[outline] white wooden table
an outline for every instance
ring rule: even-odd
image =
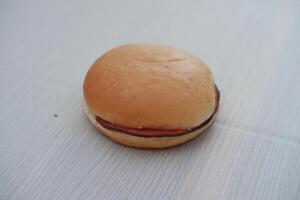
[[[208,0],[178,1],[120,1],[76,0],[72,1],[48,0],[9,1],[3,0],[0,4],[0,185],[0,199],[156,199],[197,200],[201,199],[272,200],[300,200],[300,2],[296,0],[261,1],[257,0],[241,1],[237,0],[223,1]],[[218,118],[211,129],[190,143],[166,150],[140,150],[128,148],[114,143],[97,132],[87,120],[82,110],[82,82],[87,69],[96,58],[107,50],[120,44],[137,42],[165,44],[185,49],[202,58],[212,69],[221,92],[221,108]]]

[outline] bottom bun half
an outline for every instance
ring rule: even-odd
[[[203,127],[192,132],[177,136],[165,137],[148,137],[136,136],[121,132],[104,128],[101,124],[96,121],[96,115],[89,109],[88,105],[84,102],[84,109],[86,114],[88,118],[97,129],[106,136],[116,142],[127,146],[138,148],[144,148],[157,149],[170,147],[178,145],[186,142],[190,140],[199,135],[210,126],[215,119],[217,113],[215,113],[213,117],[207,125]]]

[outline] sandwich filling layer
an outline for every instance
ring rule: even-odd
[[[195,127],[187,129],[175,129],[171,130],[159,129],[144,128],[140,129],[133,128],[115,125],[105,120],[98,116],[95,116],[96,121],[102,126],[107,129],[114,131],[116,131],[135,136],[144,137],[167,137],[178,136],[190,133],[202,128],[203,128],[207,125],[213,120],[214,116],[218,110],[219,106],[220,97],[220,93],[217,87],[215,86],[216,95],[215,96],[215,107],[214,111],[210,117],[202,123],[199,125]]]

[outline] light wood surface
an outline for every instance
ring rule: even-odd
[[[178,1],[100,1],[96,0],[78,1],[43,0],[13,1],[4,0],[0,2],[0,183],[0,199],[128,199],[223,200],[239,199],[248,200],[296,200],[300,198],[300,2],[296,0],[261,1],[257,0],[241,1],[236,0],[222,1],[208,0]],[[202,58],[212,69],[221,92],[221,109],[214,125],[203,135],[189,143],[175,148],[160,150],[140,150],[128,148],[112,142],[97,132],[85,117],[82,107],[82,83],[85,72],[96,58],[110,48],[121,44],[135,42],[160,43],[182,48]]]

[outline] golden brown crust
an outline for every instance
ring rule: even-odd
[[[197,130],[184,135],[167,137],[145,137],[135,136],[120,132],[104,128],[101,124],[97,122],[95,118],[96,118],[95,114],[90,110],[89,109],[87,105],[85,104],[84,106],[86,114],[88,118],[97,129],[101,131],[101,133],[102,133],[114,141],[127,146],[138,148],[155,148],[153,149],[165,148],[175,146],[186,142],[190,140],[199,135],[210,126],[213,122],[216,116],[216,112],[214,115],[211,121],[205,126],[200,129]]]
[[[107,121],[96,115],[95,116],[96,120],[100,125],[106,129],[124,133],[131,135],[143,137],[167,137],[183,135],[188,133],[193,132],[206,126],[213,118],[218,110],[219,106],[220,94],[218,89],[216,85],[215,88],[216,95],[215,104],[215,108],[213,113],[207,120],[195,127],[192,127],[188,129],[178,129],[174,130],[166,129],[146,129],[148,128],[139,129],[127,127],[121,127],[123,126],[113,124]]]
[[[192,55],[181,50],[158,45],[126,45],[113,49],[102,56],[94,63],[86,75],[83,88],[85,99],[88,105],[97,115],[106,120],[117,125],[135,128],[174,129],[185,129],[197,126],[203,122],[211,116],[214,110],[215,104],[215,90],[212,74],[208,68],[203,62]]]

